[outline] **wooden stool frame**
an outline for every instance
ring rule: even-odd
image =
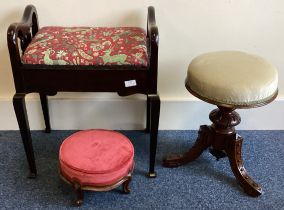
[[[139,93],[147,96],[146,131],[150,133],[150,158],[148,177],[156,177],[155,168],[155,163],[160,107],[160,99],[157,91],[158,61],[158,47],[159,37],[158,30],[155,19],[155,11],[153,7],[148,7],[147,26],[147,45],[149,58],[149,65],[145,67],[126,65],[93,66],[77,65],[41,65],[23,64],[21,61],[21,56],[39,29],[37,11],[33,5],[28,5],[25,9],[21,22],[12,24],[8,27],[7,39],[16,92],[13,98],[13,104],[30,170],[30,177],[36,177],[37,171],[34,154],[31,135],[26,108],[25,97],[28,93],[39,93],[47,133],[51,131],[48,106],[48,96],[56,95],[59,91],[70,92],[116,92],[121,96],[125,96]],[[130,87],[125,87],[124,81],[136,80],[136,86]]]

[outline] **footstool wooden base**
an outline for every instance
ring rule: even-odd
[[[59,159],[59,167],[60,177],[66,182],[72,186],[75,192],[75,204],[78,206],[83,203],[83,190],[98,191],[108,191],[122,185],[124,193],[130,193],[129,184],[132,178],[131,174],[134,168],[134,150],[133,146],[127,137],[115,131],[103,130],[87,130],[78,132],[65,139],[60,148]]]
[[[122,185],[123,189],[123,192],[127,194],[130,193],[129,184],[132,179],[132,173],[130,173],[126,176],[122,178],[122,179],[111,185],[101,186],[89,186],[85,185],[85,186],[80,185],[80,183],[76,182],[69,181],[69,180],[65,178],[65,177],[60,170],[60,178],[67,183],[73,187],[75,194],[75,199],[74,204],[78,206],[82,205],[84,197],[83,189],[84,190],[101,192],[105,191],[109,191],[116,188],[121,185]]]

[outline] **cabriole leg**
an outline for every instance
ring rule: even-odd
[[[239,182],[240,184],[243,188],[246,193],[251,196],[256,197],[262,194],[262,190],[261,186],[254,181],[253,180],[250,176],[249,177],[245,168],[244,169],[243,161],[241,155],[241,151],[243,138],[239,136],[235,135],[233,140],[232,138],[231,141],[231,147],[230,145],[226,151],[226,152],[229,158],[231,168],[236,178]]]
[[[151,178],[155,178],[156,176],[155,168],[156,150],[157,146],[158,128],[159,124],[160,106],[160,99],[158,94],[150,94],[152,95],[148,95],[149,102],[150,116],[150,164],[148,176]]]
[[[73,183],[73,187],[75,194],[75,205],[78,206],[82,205],[83,204],[84,194],[82,189],[81,188],[80,184],[76,183]]]
[[[163,164],[163,166],[171,168],[180,166],[188,163],[194,160],[200,156],[205,149],[209,146],[211,131],[210,127],[205,125],[201,125],[199,130],[198,133],[198,137],[195,143],[188,151],[183,154],[180,154],[170,155],[164,159]]]
[[[13,103],[15,112],[19,127],[24,147],[29,166],[30,172],[29,178],[35,178],[37,173],[35,161],[33,148],[31,135],[29,125],[25,101],[25,94],[23,93],[16,93],[13,98]]]
[[[128,176],[126,181],[122,184],[123,188],[123,192],[127,194],[130,193],[129,184],[131,182],[132,178],[131,176]]]

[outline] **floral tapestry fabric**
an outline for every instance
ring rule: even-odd
[[[22,63],[27,64],[65,65],[123,65],[148,66],[148,59],[146,43],[146,34],[143,28],[131,27],[115,27],[111,28],[103,27],[98,27],[94,28],[88,27],[44,27],[38,31],[38,32],[23,54],[22,59]]]

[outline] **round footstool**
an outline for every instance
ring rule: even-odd
[[[278,76],[277,69],[272,65],[261,57],[238,51],[221,51],[203,54],[193,59],[188,68],[185,86],[189,92],[198,98],[209,103],[216,105],[219,107],[210,113],[209,117],[212,122],[211,126],[204,125],[200,126],[198,138],[193,146],[185,154],[171,155],[165,158],[164,162],[164,166],[169,167],[176,167],[191,162],[200,156],[205,149],[209,148],[212,155],[218,159],[228,156],[231,168],[236,178],[247,194],[255,197],[262,194],[262,188],[248,174],[244,166],[242,158],[242,144],[243,138],[236,133],[235,127],[240,123],[241,119],[238,113],[234,110],[238,108],[252,108],[262,106],[271,102],[276,98],[278,91]]]
[[[127,137],[117,132],[108,130],[100,130],[90,130],[80,131],[75,133],[64,140],[60,148],[59,155],[59,166],[61,178],[68,183],[72,185],[75,191],[76,196],[75,205],[81,205],[83,201],[83,190],[106,191],[113,189],[122,184],[123,184],[123,189],[126,194],[130,192],[128,185],[131,180],[131,176],[134,166],[134,149],[132,144]]]

